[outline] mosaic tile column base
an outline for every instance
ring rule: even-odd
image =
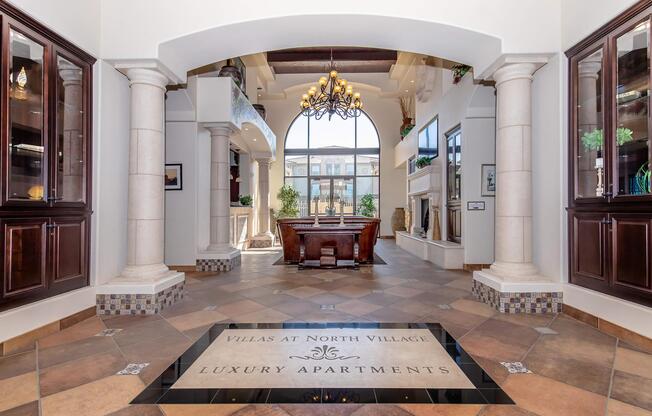
[[[196,259],[196,271],[201,272],[225,272],[230,271],[241,264],[241,257],[238,253],[238,255],[233,257],[229,259]]]
[[[563,292],[500,292],[493,288],[474,279],[473,281],[472,292],[478,300],[492,307],[502,313],[528,313],[533,314],[556,313],[561,313],[563,301]]]
[[[159,313],[165,308],[183,299],[185,287],[185,282],[181,282],[154,294],[100,294],[96,295],[96,306],[98,315],[146,315]]]

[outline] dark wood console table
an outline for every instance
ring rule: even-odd
[[[299,238],[300,250],[299,268],[302,269],[308,267],[320,267],[320,251],[323,246],[331,246],[336,248],[336,253],[337,263],[335,267],[348,267],[359,268],[359,238],[364,228],[364,224],[346,224],[342,226],[330,224],[316,226],[305,224],[297,224],[293,226],[295,232]]]

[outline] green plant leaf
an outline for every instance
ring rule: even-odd
[[[277,197],[281,203],[281,207],[277,213],[278,218],[294,218],[298,217],[299,213],[299,206],[298,202],[300,194],[291,184],[284,184],[277,193]]]
[[[371,194],[366,194],[361,197],[360,204],[358,208],[358,214],[367,217],[373,217],[376,210],[374,196]]]

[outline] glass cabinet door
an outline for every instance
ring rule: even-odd
[[[589,198],[602,197],[605,190],[605,168],[604,159],[606,155],[604,145],[605,139],[603,121],[603,49],[601,48],[587,56],[578,60],[574,69],[577,77],[576,85],[575,110],[576,114],[575,135],[576,139],[575,150],[576,181],[575,198]]]
[[[614,142],[615,150],[615,167],[617,174],[614,180],[614,187],[617,195],[639,195],[650,194],[650,165],[649,118],[650,62],[649,58],[650,26],[650,20],[645,20],[615,39],[615,112]]]
[[[52,186],[52,199],[58,203],[85,203],[86,184],[86,149],[87,145],[85,119],[84,69],[82,65],[74,62],[60,55],[56,55],[56,99],[57,103],[56,112],[56,141],[54,182]]]
[[[8,100],[9,104],[8,121],[6,199],[13,201],[28,201],[43,202],[45,197],[45,187],[47,163],[46,152],[45,98],[46,92],[44,73],[46,49],[42,44],[10,26],[9,31],[9,53]]]

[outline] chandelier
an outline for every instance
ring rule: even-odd
[[[353,87],[344,79],[338,77],[338,72],[334,69],[332,51],[331,49],[331,61],[329,74],[320,78],[318,82],[319,86],[311,86],[307,94],[303,94],[300,106],[302,110],[302,114],[308,117],[313,117],[319,121],[326,113],[330,120],[335,113],[345,120],[350,117],[358,117],[363,106],[360,97],[360,93],[353,91]]]

